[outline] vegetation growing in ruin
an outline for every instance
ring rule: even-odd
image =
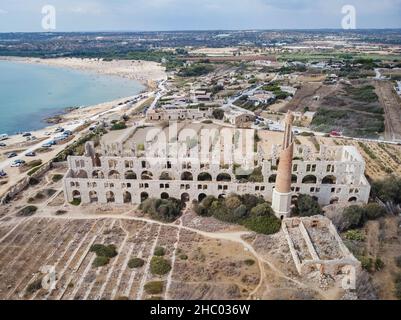
[[[126,126],[125,122],[117,122],[113,124],[111,128],[112,131],[121,130],[126,129],[127,128],[127,124]]]
[[[365,237],[363,233],[359,230],[349,230],[345,233],[345,237],[347,240],[354,241],[364,241],[365,239]]]
[[[40,165],[35,167],[34,168],[29,171],[28,171],[27,175],[30,176],[31,176],[38,171],[41,167]]]
[[[81,204],[81,199],[73,199],[70,203],[71,205],[78,206]]]
[[[372,185],[371,196],[372,200],[377,198],[384,202],[388,202],[397,205],[401,204],[401,178],[393,175],[381,180],[373,181]]]
[[[84,146],[86,142],[90,141],[94,141],[96,145],[100,139],[101,136],[106,132],[104,129],[100,128],[82,137],[59,153],[53,160],[55,162],[61,162],[66,161],[68,156],[72,155],[76,156],[80,156],[84,154]]]
[[[251,182],[258,183],[262,183],[264,180],[262,172],[262,167],[258,167],[251,171],[246,171],[242,170],[236,165],[234,165],[233,169],[236,174],[236,176],[235,176],[239,183],[246,183]]]
[[[216,119],[221,120],[224,118],[224,110],[219,108],[215,108],[212,112],[212,116]]]
[[[181,201],[175,198],[163,199],[150,198],[145,200],[140,206],[140,210],[150,215],[152,219],[164,222],[172,222],[176,220],[179,216],[185,204]]]
[[[150,269],[152,274],[159,275],[164,275],[168,273],[171,269],[171,265],[170,262],[165,259],[161,257],[153,256],[150,263]]]
[[[278,232],[281,226],[281,221],[274,215],[270,205],[261,198],[249,194],[241,196],[233,194],[224,199],[217,199],[212,196],[208,196],[199,203],[195,200],[193,204],[194,210],[198,215],[205,216],[212,216],[221,221],[240,224],[253,231],[264,234],[272,234]]]
[[[343,211],[343,221],[342,225],[339,229],[345,230],[362,227],[367,221],[371,220],[375,220],[379,218],[385,216],[386,212],[385,208],[376,203],[370,203],[363,206],[354,205],[347,208]]]
[[[302,217],[307,217],[317,215],[321,215],[322,213],[322,209],[318,202],[312,197],[308,195],[301,194],[300,196],[299,194],[298,200],[293,210],[293,213]]]

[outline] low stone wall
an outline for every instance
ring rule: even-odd
[[[8,203],[13,199],[21,192],[29,186],[30,181],[32,178],[37,179],[44,175],[47,172],[53,167],[53,162],[51,161],[43,165],[34,173],[30,176],[28,176],[24,178],[15,185],[10,188],[3,196],[0,201],[0,203],[4,205]]]

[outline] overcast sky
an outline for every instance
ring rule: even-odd
[[[357,28],[401,28],[401,0],[44,0],[0,0],[0,32],[42,31],[41,26],[42,15],[41,10],[44,5],[53,5],[56,9],[56,31],[123,31],[179,30],[234,29],[293,29],[340,28],[343,16],[341,12],[342,6],[348,4],[355,6],[357,17]]]

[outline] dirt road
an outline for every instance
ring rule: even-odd
[[[396,93],[394,89],[393,84],[389,81],[375,81],[376,91],[379,97],[380,104],[381,104],[385,112],[385,140],[401,141],[401,100]]]

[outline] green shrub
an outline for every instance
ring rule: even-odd
[[[30,176],[31,176],[38,171],[41,167],[42,166],[39,166],[35,167],[29,171],[28,171],[27,175]]]
[[[345,229],[354,228],[358,228],[362,226],[365,212],[363,208],[359,206],[355,205],[354,205],[347,208],[343,211],[343,216],[345,225],[346,225]]]
[[[390,176],[384,179],[375,181],[372,184],[371,199],[379,198],[384,202],[392,202],[396,205],[401,204],[401,178],[394,176]]]
[[[111,128],[111,130],[115,131],[118,130],[122,130],[127,128],[126,124],[123,122],[116,122],[118,123],[114,123]]]
[[[297,214],[302,217],[307,217],[316,215],[320,215],[322,214],[322,210],[319,204],[315,199],[308,195],[301,194],[300,196],[299,194],[298,200],[294,209],[294,213]]]
[[[52,177],[52,181],[56,183],[57,182],[61,180],[62,178],[63,180],[63,175],[61,174],[54,174]]]
[[[187,260],[188,258],[189,257],[185,254],[180,254],[179,257],[181,260]]]
[[[16,216],[21,217],[26,217],[34,215],[38,209],[36,206],[34,206],[30,205],[30,206],[25,207],[17,212]]]
[[[401,256],[399,256],[395,258],[395,262],[397,266],[397,267],[401,268]]]
[[[156,247],[154,251],[154,255],[157,256],[164,256],[165,254],[165,249],[162,247]]]
[[[260,204],[255,207],[251,209],[251,215],[255,217],[259,217],[263,216],[272,215],[274,214],[272,209],[269,204],[265,203],[261,204]]]
[[[378,271],[382,270],[384,267],[384,262],[379,258],[377,258],[375,262],[375,270]]]
[[[30,295],[41,289],[42,289],[42,279],[44,278],[40,278],[36,280],[29,284],[26,290],[26,294],[28,294]]]
[[[29,168],[33,168],[39,166],[41,166],[43,162],[42,161],[41,159],[37,159],[39,160],[34,160],[29,162],[26,164]]]
[[[164,258],[155,256],[156,257],[152,257],[150,264],[150,269],[152,274],[157,275],[164,275],[168,273],[171,269],[171,267],[170,263],[166,260]]]
[[[397,275],[395,279],[395,294],[398,299],[401,300],[401,273],[397,274]]]
[[[248,194],[240,195],[231,194],[225,199],[216,199],[215,197],[211,196],[206,197],[200,204],[196,201],[193,202],[194,211],[201,216],[212,216],[221,221],[241,224],[253,231],[268,234],[276,233],[281,227],[281,221],[274,216],[273,211],[270,206],[263,198]]]
[[[247,218],[242,221],[242,224],[249,229],[258,233],[264,234],[268,235],[276,233],[280,230],[281,226],[281,220],[276,217],[277,216],[271,215],[267,215],[269,216],[259,216]]]
[[[151,198],[145,200],[140,206],[140,210],[150,215],[152,219],[164,222],[172,222],[176,220],[179,216],[184,205],[180,200],[174,198],[164,199],[159,199]]]
[[[81,199],[75,199],[69,203],[72,205],[77,206],[79,206],[81,203]]]
[[[250,266],[254,265],[255,264],[255,260],[251,259],[248,259],[244,260],[245,265]]]
[[[386,209],[378,204],[376,203],[370,203],[365,206],[365,216],[367,220],[375,220],[386,215]]]
[[[213,117],[218,120],[222,120],[224,117],[224,110],[219,108],[217,108],[212,111],[212,113]]]
[[[95,268],[104,266],[108,264],[110,260],[110,258],[105,256],[97,256],[93,262],[92,266]]]
[[[144,288],[145,290],[148,294],[161,294],[163,291],[164,286],[164,282],[160,281],[153,281],[145,284]]]
[[[345,237],[347,240],[356,241],[363,241],[365,240],[365,236],[363,234],[360,230],[350,230],[345,233]]]
[[[361,263],[362,268],[368,272],[372,272],[373,266],[373,259],[365,256],[363,256],[358,257],[358,258]]]
[[[116,257],[118,253],[117,252],[115,245],[106,245],[108,246],[101,244],[95,244],[91,246],[90,251],[91,252],[95,252],[97,256],[102,256],[110,258]]]
[[[211,65],[203,63],[198,63],[184,68],[179,71],[178,75],[182,77],[193,77],[205,75],[209,73],[214,70],[214,67]]]
[[[131,259],[130,259],[128,263],[128,267],[132,269],[135,268],[139,268],[143,266],[144,264],[144,260],[140,258],[133,258]]]

